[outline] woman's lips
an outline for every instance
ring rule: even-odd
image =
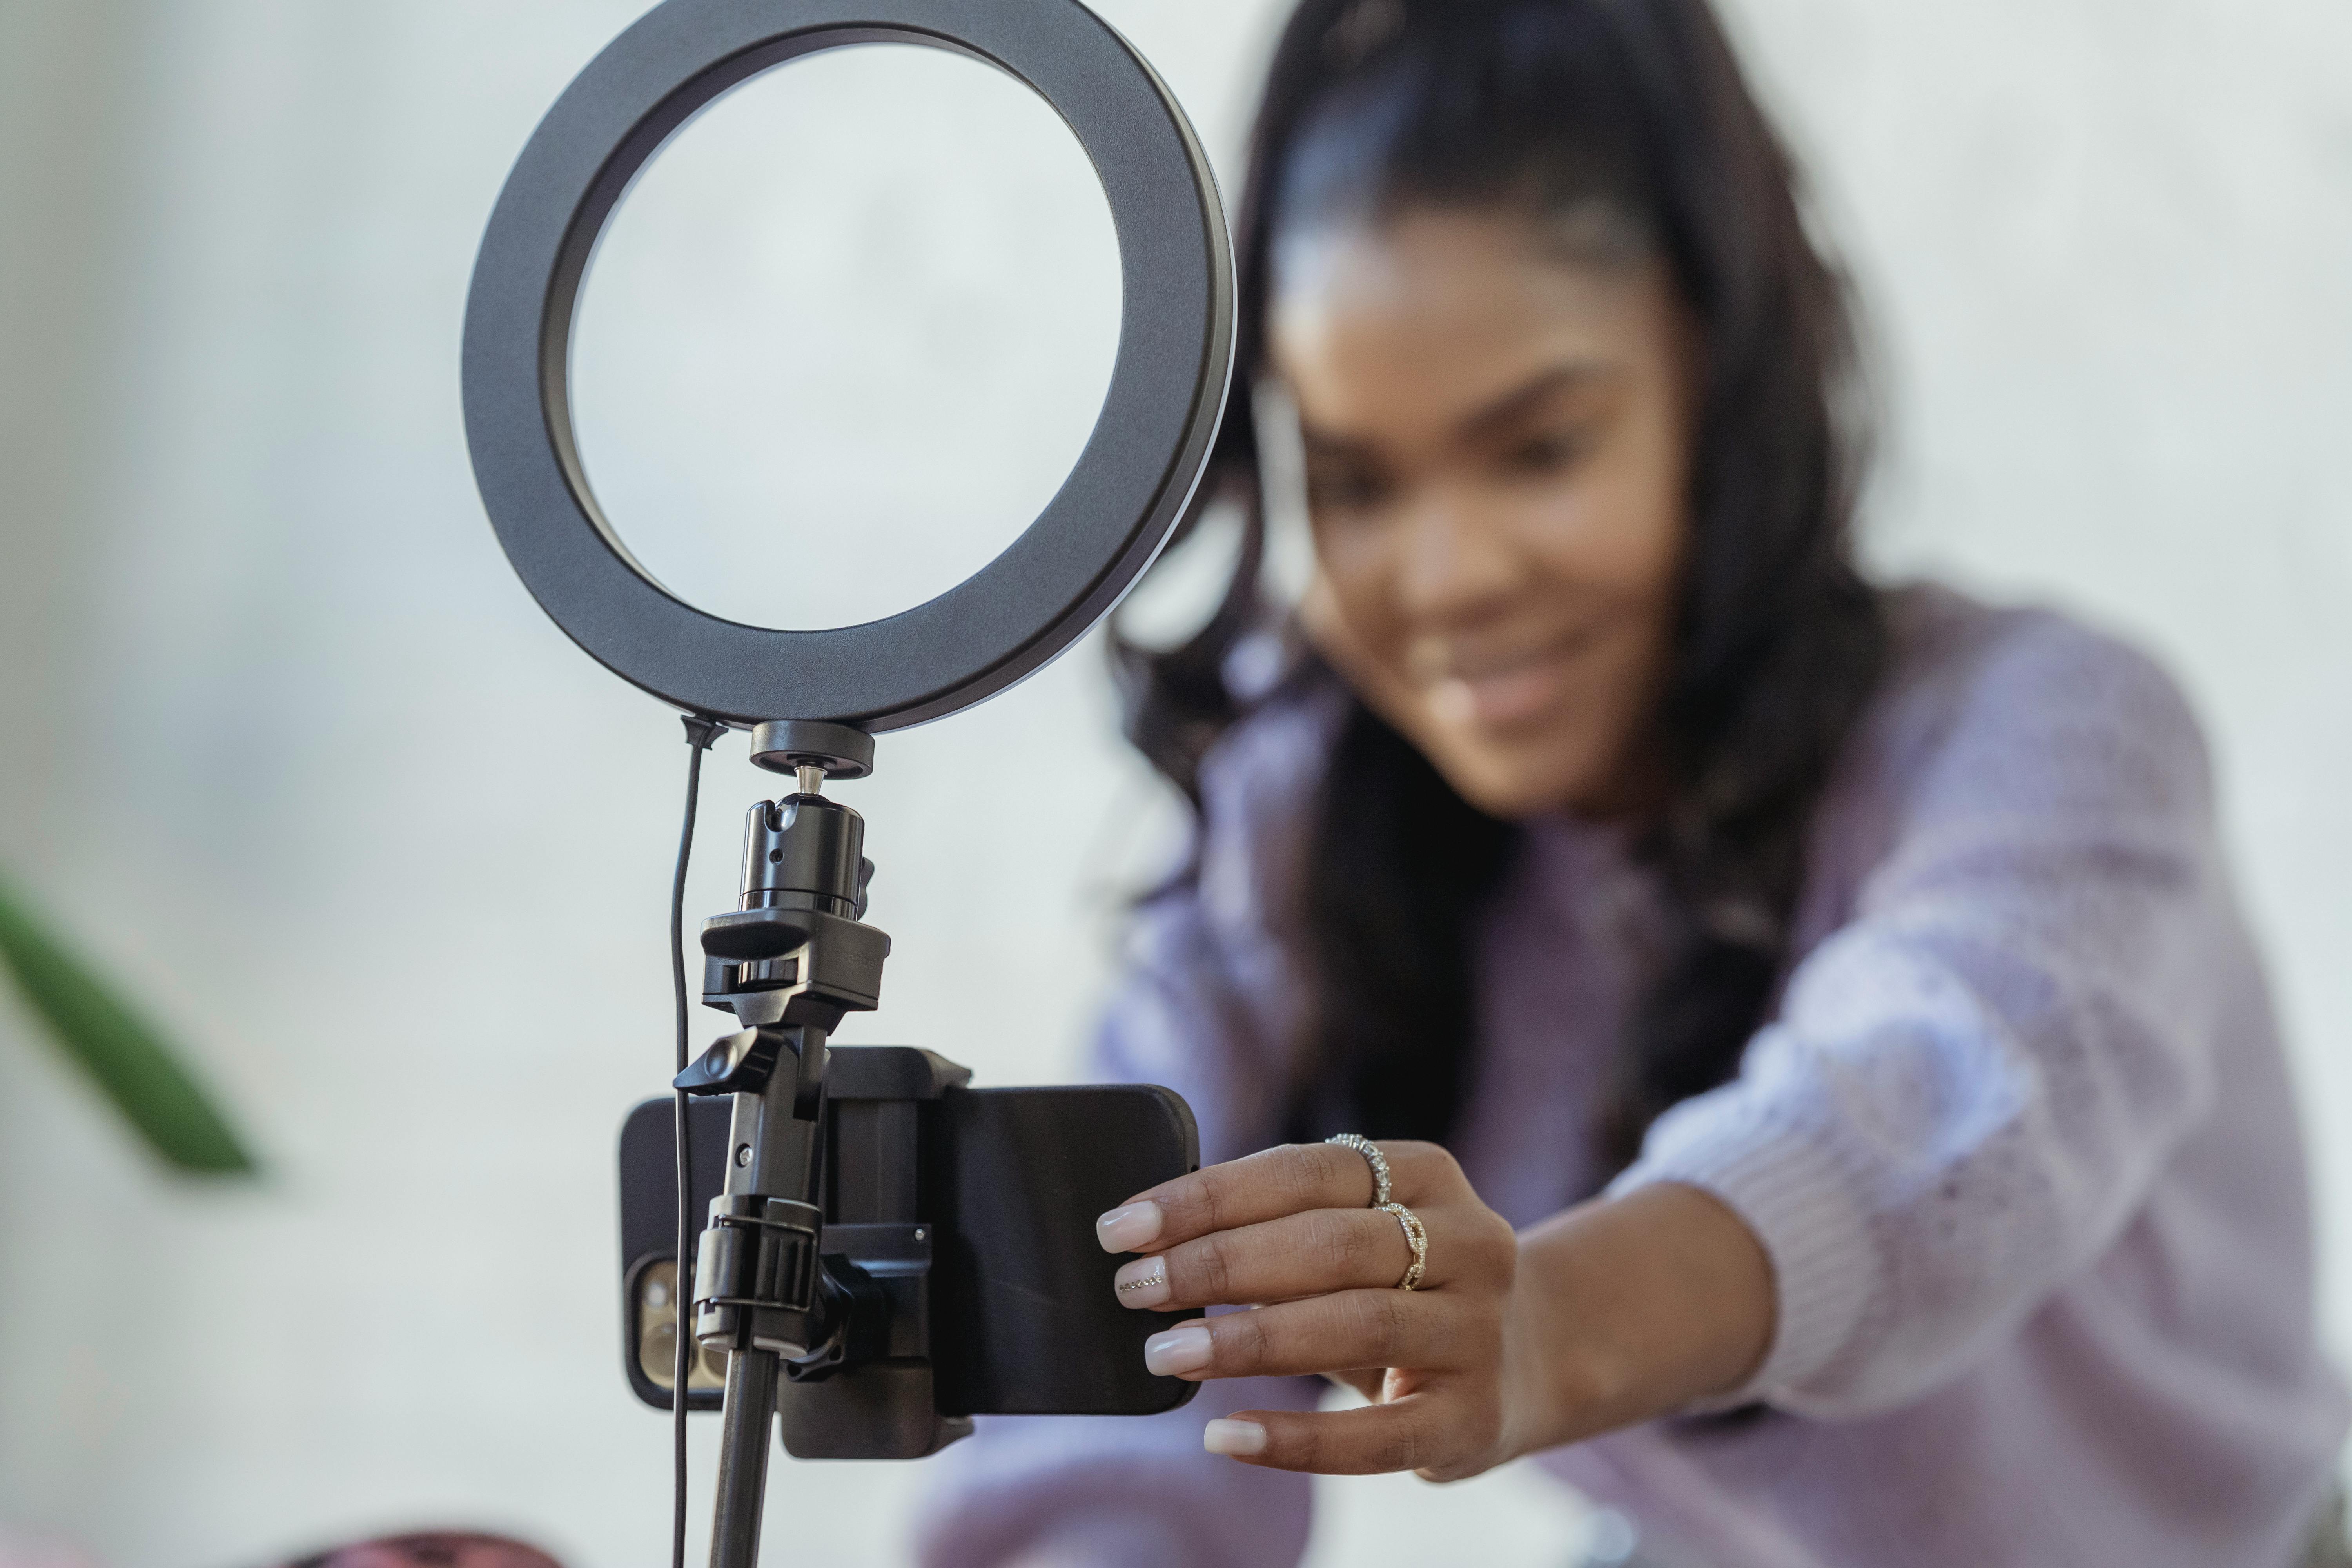
[[[1568,658],[1557,652],[1473,676],[1455,675],[1443,679],[1431,690],[1430,700],[1438,716],[1448,722],[1486,728],[1508,728],[1545,715],[1558,704],[1567,682]]]
[[[1515,658],[1454,658],[1442,653],[1423,662],[1427,697],[1437,717],[1451,724],[1494,729],[1515,727],[1551,714],[1562,704],[1580,658],[1597,639],[1593,628],[1586,628]]]

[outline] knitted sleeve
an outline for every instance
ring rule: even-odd
[[[1738,1398],[1822,1416],[1870,1414],[1904,1404],[1958,1374],[2112,1245],[2212,1098],[2212,1045],[2221,990],[2243,947],[2216,845],[2207,762],[2197,727],[2171,682],[2139,655],[2052,616],[2016,616],[1951,679],[1923,688],[1905,721],[1928,736],[1902,763],[1887,851],[1861,880],[1849,920],[1801,960],[1776,1016],[1751,1041],[1737,1079],[1670,1110],[1612,1191],[1671,1180],[1710,1190],[1740,1214],[1763,1242],[1777,1273],[1778,1326],[1764,1365]]]

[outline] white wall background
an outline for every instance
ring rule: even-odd
[[[517,1528],[596,1568],[656,1561],[667,1525],[665,1423],[631,1403],[614,1365],[610,1138],[625,1106],[659,1087],[669,1050],[662,917],[683,752],[674,719],[576,654],[510,577],[472,494],[457,418],[455,337],[474,240],[512,154],[564,81],[634,11],[627,0],[339,6],[272,0],[11,0],[0,25],[0,860],[181,1028],[270,1157],[265,1185],[210,1190],[157,1177],[11,1009],[0,1008],[0,1522],[74,1537],[124,1568],[226,1568],[356,1530],[459,1518]],[[1738,0],[1732,20],[1818,179],[1878,318],[1895,426],[1871,536],[1883,562],[2074,605],[2153,644],[2185,679],[2212,728],[2250,905],[2273,952],[2315,1136],[2335,1341],[2352,1348],[2352,12],[2336,0]],[[726,530],[771,528],[815,549],[824,522],[893,531],[892,556],[939,569],[1053,480],[1087,398],[1004,418],[1101,371],[1101,296],[1086,200],[984,82],[971,121],[884,114],[855,155],[910,183],[912,203],[874,207],[850,176],[759,168],[720,147],[646,184],[677,216],[614,250],[612,317],[583,336],[604,377],[588,455],[619,516],[696,591],[772,593],[786,619],[806,581],[730,574]],[[922,1041],[1004,1083],[1067,1072],[1106,969],[1118,891],[1149,857],[1166,806],[1117,742],[1097,656],[1086,648],[982,712],[886,742],[880,777],[854,790],[881,865],[874,917],[898,938],[887,1011],[848,1037]],[[1403,1481],[1333,1484],[1317,1561],[1560,1563],[1579,1526],[1570,1506],[1510,1472],[1448,1491]],[[1160,66],[1231,171],[1271,0],[1120,0],[1103,8]],[[781,1466],[772,1500],[829,1563],[894,1563],[920,1468]],[[733,229],[793,278],[845,278],[840,317],[743,313],[759,274],[673,234],[726,236],[729,180],[817,211],[888,267],[843,268],[745,217]],[[735,742],[711,771],[692,910],[727,905],[738,811],[760,787]],[[989,227],[987,147],[1040,147],[1019,178],[1034,224]],[[821,353],[848,392],[826,404],[771,373]],[[979,804],[1012,792],[1050,831],[998,837]],[[888,334],[889,373],[853,363],[866,327]],[[760,440],[745,408],[791,411]],[[789,129],[790,103],[744,121]]]

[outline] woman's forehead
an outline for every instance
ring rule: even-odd
[[[1565,383],[1633,373],[1645,361],[1673,354],[1672,306],[1660,267],[1573,264],[1545,249],[1526,222],[1510,216],[1439,212],[1403,217],[1374,227],[1357,226],[1297,242],[1278,276],[1269,333],[1275,361],[1313,423],[1325,427],[1393,416],[1402,401],[1423,419],[1442,423],[1468,421],[1540,377]]]

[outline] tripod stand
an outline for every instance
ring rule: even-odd
[[[853,1323],[888,1313],[873,1279],[854,1263],[820,1259],[824,1218],[819,1201],[828,1037],[846,1013],[875,1008],[889,938],[861,921],[872,865],[863,858],[863,819],[821,794],[825,779],[862,776],[871,769],[872,738],[843,725],[784,721],[758,726],[751,745],[755,763],[795,775],[795,793],[752,807],[747,819],[740,909],[705,922],[705,1005],[731,1011],[744,1028],[715,1043],[676,1080],[687,1094],[733,1097],[724,1192],[713,1204],[693,1272],[694,1332],[701,1345],[729,1353],[711,1568],[754,1568],[780,1379],[825,1371],[845,1359]]]

